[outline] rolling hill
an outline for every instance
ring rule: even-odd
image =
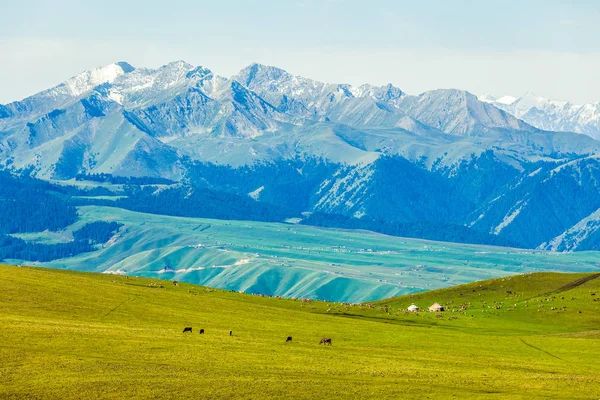
[[[407,294],[518,273],[547,271],[564,272],[600,271],[598,252],[554,253],[492,246],[466,245],[394,237],[366,231],[322,228],[290,223],[275,223],[166,216],[128,211],[120,208],[103,206],[78,207],[79,219],[63,230],[12,234],[30,243],[51,244],[69,243],[73,238],[73,233],[97,221],[123,224],[106,243],[96,246],[94,251],[40,263],[46,267],[122,275],[139,276],[175,280],[249,293],[352,302],[371,301],[402,294]],[[8,259],[11,263],[32,264],[28,261]]]
[[[529,274],[503,278],[417,295],[395,298],[372,304],[352,304],[313,302],[246,295],[180,283],[152,279],[59,271],[48,269],[0,266],[0,397],[5,398],[182,398],[394,398],[545,398],[586,399],[600,397],[600,370],[596,359],[600,351],[597,298],[600,294],[600,279],[590,274]],[[444,313],[405,313],[406,304],[426,306],[437,300],[448,308]],[[333,346],[319,346],[320,338],[331,337]],[[194,333],[181,333],[189,325]],[[291,343],[284,343],[288,336],[294,337]]]

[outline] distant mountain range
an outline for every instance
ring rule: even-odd
[[[541,97],[528,93],[523,96],[518,98],[510,96],[504,96],[497,99],[492,96],[487,95],[479,96],[480,100],[487,102],[540,129],[555,131],[583,133],[596,139],[600,139],[600,102],[578,105],[562,100],[557,100]]]
[[[135,68],[124,61],[88,71],[23,100],[0,106],[0,161],[7,170],[22,171],[45,180],[66,181],[87,176],[150,177],[177,182],[166,190],[209,190],[243,197],[244,207],[248,201],[277,207],[277,215],[288,213],[291,218],[303,214],[315,225],[360,227],[395,234],[452,241],[477,242],[559,250],[600,249],[600,191],[600,161],[596,155],[600,146],[600,103],[579,106],[527,96],[518,99],[477,96],[462,90],[446,89],[410,95],[393,86],[329,84],[293,75],[275,67],[252,64],[230,78],[220,77],[208,69],[177,61],[157,69]]]

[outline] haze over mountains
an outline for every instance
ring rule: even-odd
[[[513,101],[484,98],[456,89],[440,89],[412,96],[393,86],[328,84],[293,75],[278,68],[252,64],[230,78],[221,77],[204,68],[177,61],[157,69],[137,68],[122,62],[90,70],[29,98],[0,106],[0,159],[5,167],[44,179],[63,181],[95,175],[162,178],[178,182],[165,190],[193,192],[202,189],[244,197],[243,201],[276,207],[291,218],[310,211],[309,223],[327,226],[359,227],[403,235],[466,242],[478,242],[567,251],[599,248],[600,164],[596,153],[600,147],[598,104],[580,106],[525,96]]]

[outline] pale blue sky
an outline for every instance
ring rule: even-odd
[[[60,82],[84,69],[123,60],[137,66],[155,67],[177,59],[203,65],[222,75],[229,76],[253,61],[279,66],[293,73],[331,82],[384,84],[390,82],[411,93],[442,87],[457,87],[480,93],[520,95],[527,92],[579,102],[600,101],[600,1],[517,0],[443,0],[433,1],[369,0],[312,0],[198,1],[188,0],[148,1],[104,0],[100,2],[62,0],[0,1],[0,104],[18,99]]]

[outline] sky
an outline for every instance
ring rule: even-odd
[[[519,96],[527,92],[577,103],[598,102],[600,97],[600,1],[596,0],[418,0],[221,0],[217,1],[191,0],[105,0],[98,2],[75,0],[0,0],[0,104],[15,101],[55,85],[84,70],[118,61],[126,61],[135,66],[157,67],[178,59],[207,67],[222,76],[230,76],[253,62],[277,66],[295,74],[331,83],[370,84],[392,83],[406,92],[414,94],[437,88],[461,88],[476,94],[509,95]]]

